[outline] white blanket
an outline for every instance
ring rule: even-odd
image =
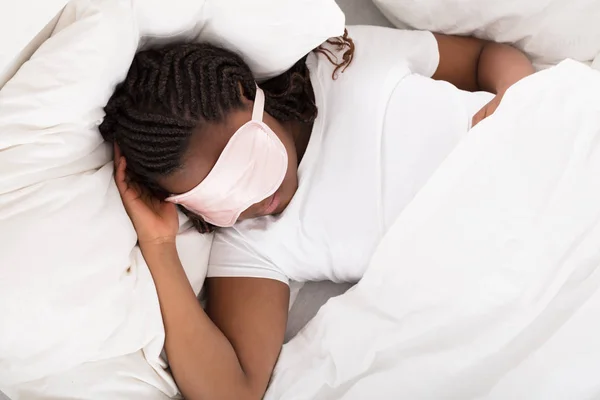
[[[284,347],[266,399],[298,399],[528,399],[588,399],[600,397],[600,223],[600,74],[572,60],[516,84],[507,94],[497,113],[477,126],[455,150],[393,226],[379,248],[364,279],[349,293],[329,301],[314,319],[297,337]]]

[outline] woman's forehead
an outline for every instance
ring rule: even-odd
[[[224,123],[214,124],[212,123],[206,124],[200,129],[195,130],[191,136],[186,150],[182,159],[182,167],[167,177],[159,180],[159,182],[163,188],[173,194],[179,194],[184,193],[192,189],[201,183],[208,175],[216,163],[223,150],[233,135],[245,121],[246,115],[233,115]]]

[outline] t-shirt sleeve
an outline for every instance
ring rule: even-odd
[[[357,53],[361,53],[368,57],[380,57],[395,60],[400,63],[406,63],[410,72],[431,78],[439,66],[439,51],[437,41],[432,33],[428,31],[406,30],[391,28],[371,26],[348,26],[348,34],[354,40]]]
[[[244,240],[242,236],[233,229],[221,229],[215,235],[210,254],[207,278],[220,277],[238,277],[261,278],[277,280],[289,285],[289,280],[283,272],[267,259],[257,254]]]

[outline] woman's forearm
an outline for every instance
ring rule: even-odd
[[[145,258],[152,274],[158,294],[166,335],[165,347],[172,372],[181,391],[187,400],[202,399],[259,399],[263,394],[253,392],[252,387],[243,370],[233,348],[228,340],[206,314],[200,305],[190,285],[180,261],[174,244],[167,244],[153,245],[142,249]]]
[[[509,45],[487,42],[484,46],[479,57],[478,70],[478,84],[481,90],[487,91],[496,94],[502,94],[511,86],[520,80],[534,73],[535,70],[531,62],[523,52]]]

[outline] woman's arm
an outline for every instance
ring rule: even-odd
[[[180,262],[174,243],[142,244],[142,251],[151,271],[157,290],[166,333],[165,347],[172,372],[181,391],[187,400],[204,399],[235,400],[262,399],[283,342],[289,297],[289,288],[284,284],[275,280],[244,278],[217,278],[208,280],[209,307],[210,319],[201,307],[191,287]]]
[[[286,323],[289,298],[289,288],[281,282],[263,279],[241,278],[226,278],[209,280],[209,305],[214,322],[209,318],[200,305],[189,283],[178,256],[175,243],[179,226],[177,210],[174,204],[161,201],[147,194],[126,176],[126,161],[115,144],[115,181],[127,212],[137,232],[139,245],[152,275],[157,291],[166,333],[166,350],[175,379],[187,400],[205,399],[232,400],[260,399],[264,395],[274,366],[282,345]]]
[[[534,73],[535,70],[526,55],[519,50],[508,45],[496,43],[470,37],[451,36],[439,34],[434,34],[437,41],[440,58],[438,68],[433,77],[437,80],[445,80],[464,90],[473,91],[485,91],[500,95],[521,79]]]
[[[472,127],[493,113],[499,105],[505,93],[513,84],[535,72],[532,64],[523,52],[510,46],[482,40],[470,37],[463,37],[434,34],[437,41],[440,58],[437,70],[433,76],[433,79],[448,81],[461,89],[471,91],[486,91],[497,95],[472,117]]]

